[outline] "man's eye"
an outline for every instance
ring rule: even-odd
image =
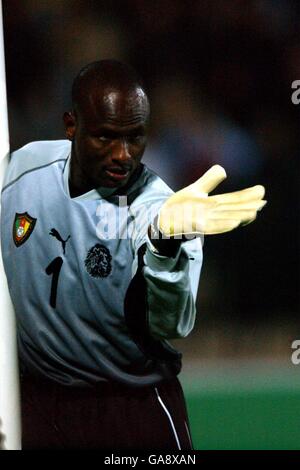
[[[99,140],[104,143],[106,143],[110,141],[111,139],[109,137],[103,136],[99,136],[98,139]]]

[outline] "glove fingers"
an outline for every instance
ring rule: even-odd
[[[264,196],[265,192],[265,188],[261,185],[258,185],[242,190],[234,192],[222,194],[218,195],[210,196],[211,202],[224,203],[230,203],[228,204],[243,202],[248,202],[257,200],[261,200]]]
[[[231,220],[235,219],[236,220],[240,220],[240,222],[244,222],[251,219],[256,216],[256,211],[251,210],[247,210],[243,211],[244,210],[240,210],[238,211],[218,211],[217,213],[213,212],[210,216],[211,221],[212,220]]]
[[[249,210],[252,210],[259,211],[266,205],[267,201],[263,200],[258,200],[260,201],[255,201],[239,203],[231,203],[233,204],[225,203],[219,203],[217,207],[214,208],[215,213],[216,212],[229,210],[227,211]]]
[[[193,182],[193,186],[195,186],[197,191],[205,193],[209,193],[210,192],[218,186],[227,176],[225,170],[219,165],[215,165],[209,169],[205,174],[194,183]]]

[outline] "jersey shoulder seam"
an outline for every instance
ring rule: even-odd
[[[2,193],[11,186],[24,176],[24,175],[41,169],[52,165],[53,164],[61,161],[65,161],[68,159],[66,158],[62,158],[38,167],[27,170],[20,175],[12,181],[10,182],[2,188],[1,193]]]

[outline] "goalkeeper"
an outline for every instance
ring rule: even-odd
[[[181,369],[181,354],[170,345],[168,340],[187,336],[193,327],[195,319],[195,302],[202,260],[201,236],[226,232],[253,221],[264,204],[264,187],[257,186],[228,194],[208,195],[226,176],[224,169],[216,164],[198,181],[174,194],[164,182],[141,162],[146,145],[149,116],[149,102],[141,81],[130,67],[115,61],[98,61],[83,68],[74,81],[72,91],[72,110],[63,114],[67,140],[32,142],[12,154],[2,193],[2,216],[1,233],[4,264],[18,325],[18,345],[21,371],[22,449],[192,449],[192,444],[183,394],[177,376]],[[113,222],[118,229],[107,236],[107,226]]]

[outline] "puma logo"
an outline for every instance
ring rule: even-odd
[[[67,241],[68,241],[71,236],[69,235],[66,240],[62,239],[62,238],[58,231],[54,228],[53,227],[49,233],[49,235],[50,235],[54,237],[59,241],[62,243],[63,253],[64,254],[65,254],[65,250]]]

